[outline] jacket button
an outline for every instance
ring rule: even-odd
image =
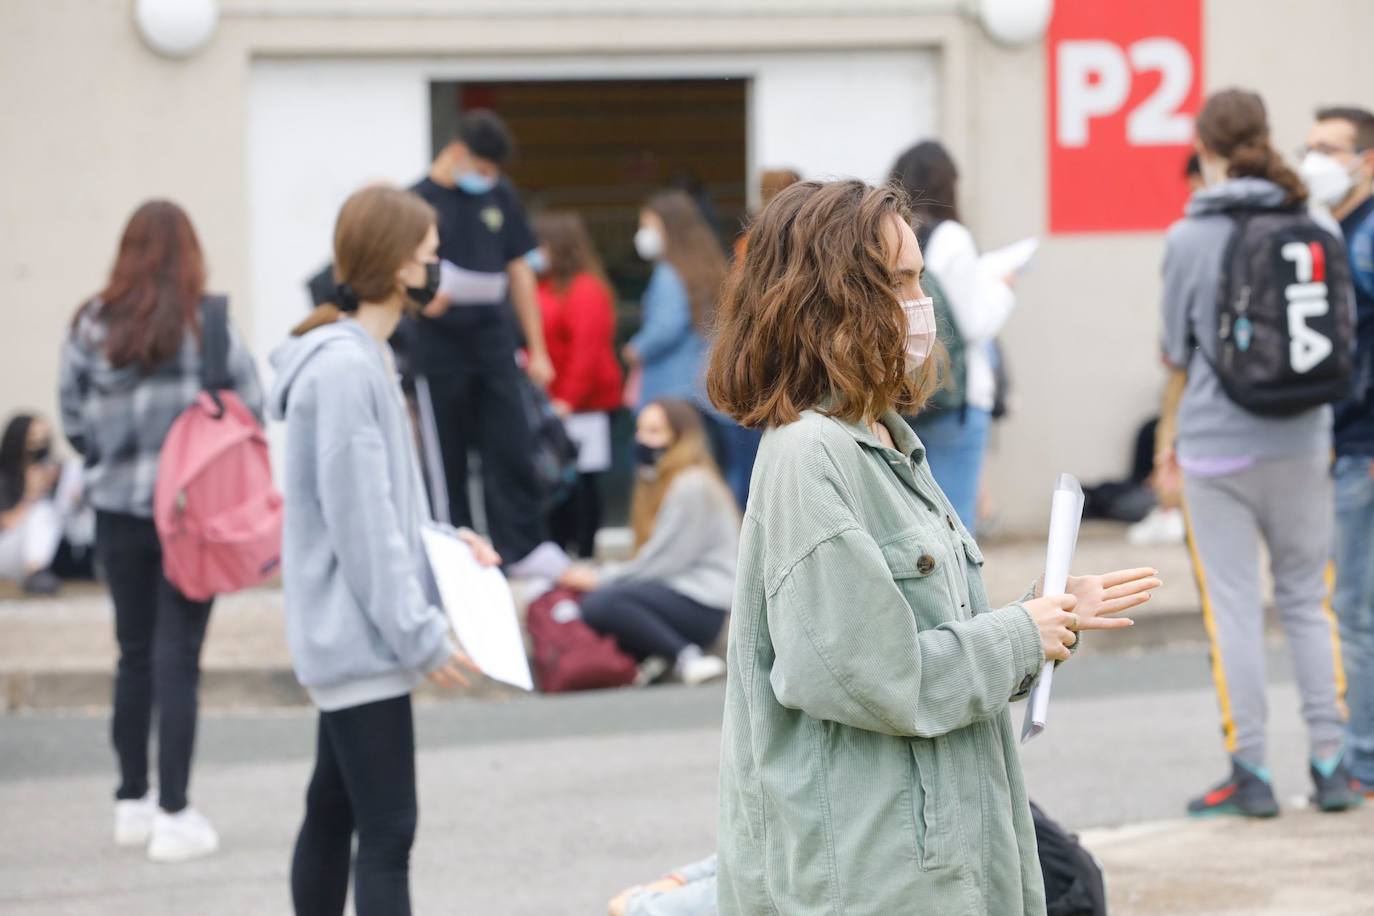
[[[946,519],[947,523],[951,531],[957,530],[952,516],[948,515],[947,514]]]
[[[917,571],[922,575],[928,575],[933,571],[936,565],[935,559],[931,556],[927,554],[922,556],[918,559],[917,566]]]

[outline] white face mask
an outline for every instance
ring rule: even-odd
[[[1349,170],[1332,156],[1313,150],[1306,154],[1299,167],[1299,173],[1307,186],[1314,202],[1330,208],[1339,205],[1349,194],[1354,182]]]
[[[639,228],[634,237],[634,243],[636,251],[641,258],[647,261],[657,260],[663,255],[665,247],[664,239],[659,231],[651,227],[646,226]]]
[[[916,369],[928,359],[933,351],[937,338],[937,329],[932,297],[925,298],[903,300],[901,304],[906,316],[907,326],[906,356],[909,369]]]

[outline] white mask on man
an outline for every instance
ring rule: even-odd
[[[1304,157],[1299,167],[1300,175],[1307,186],[1314,202],[1327,207],[1335,207],[1345,200],[1354,184],[1352,174],[1340,161],[1329,155],[1316,150],[1310,150]]]
[[[933,351],[937,338],[937,328],[932,297],[903,300],[901,304],[906,317],[907,325],[906,355],[908,368],[914,370],[928,359]]]
[[[647,261],[653,261],[659,259],[664,254],[665,244],[662,234],[656,229],[648,226],[644,226],[638,229],[634,237],[634,243],[636,251],[641,258]]]

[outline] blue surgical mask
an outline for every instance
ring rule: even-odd
[[[525,260],[533,272],[540,276],[548,270],[548,260],[542,247],[538,247],[531,250],[524,255]]]
[[[497,179],[475,171],[459,170],[454,173],[455,182],[458,188],[466,193],[473,195],[481,195],[490,192],[497,185]]]

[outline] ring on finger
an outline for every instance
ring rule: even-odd
[[[1079,629],[1079,617],[1074,613],[1070,613],[1066,628],[1072,632],[1077,632]]]

